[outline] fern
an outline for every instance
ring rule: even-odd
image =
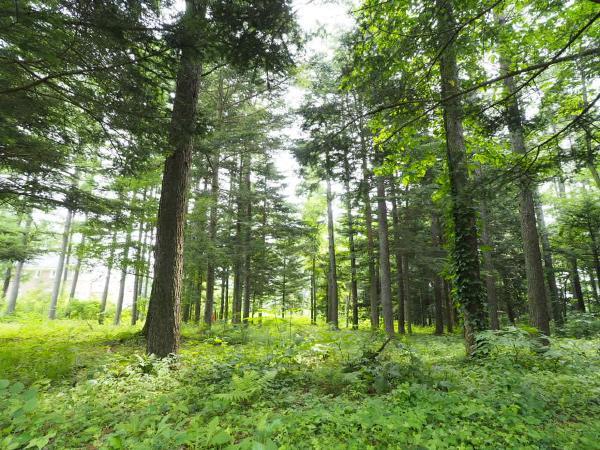
[[[254,371],[247,371],[241,376],[233,374],[230,386],[230,390],[227,392],[216,394],[216,397],[224,401],[229,404],[236,404],[249,402],[259,396],[274,378],[277,374],[277,371],[270,371],[262,375],[258,372]]]

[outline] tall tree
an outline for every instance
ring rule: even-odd
[[[73,211],[71,209],[67,209],[67,215],[64,224],[64,229],[62,235],[62,243],[59,251],[59,255],[51,297],[51,300],[48,317],[52,320],[56,318],[57,307],[65,261],[73,215]]]
[[[468,162],[463,132],[463,112],[459,95],[460,89],[454,32],[457,25],[454,16],[454,0],[436,0],[440,54],[439,60],[441,92],[446,142],[447,158],[452,200],[452,216],[454,224],[454,254],[456,276],[455,281],[457,293],[463,314],[467,354],[473,354],[477,347],[476,334],[487,327],[487,319],[485,313],[483,288],[480,277],[476,219],[467,166]]]
[[[377,175],[377,190],[379,245],[379,264],[382,310],[385,330],[388,336],[394,336],[394,320],[392,304],[390,257],[388,231],[388,215],[386,201],[385,179],[384,175]]]

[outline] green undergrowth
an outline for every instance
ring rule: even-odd
[[[181,355],[161,361],[143,355],[143,342],[131,327],[100,326],[92,322],[0,323],[0,449],[40,448],[57,449],[277,449],[600,449],[600,340],[596,339],[555,338],[547,348],[523,330],[513,328],[480,336],[487,353],[476,360],[466,360],[460,335],[433,337],[430,329],[416,329],[415,335],[386,342],[384,335],[364,331],[330,330],[323,326],[312,326],[300,319],[291,323],[275,319],[265,319],[262,324],[241,328],[218,324],[210,331],[184,326]]]

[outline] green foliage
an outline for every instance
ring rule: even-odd
[[[591,314],[572,314],[567,321],[557,332],[562,336],[576,338],[591,338],[600,335],[600,319],[597,315]]]
[[[126,332],[124,327],[100,327],[95,321],[91,322],[60,321],[48,323],[39,320],[28,319],[27,323],[21,322],[2,323],[2,334],[0,338],[0,377],[20,381],[29,385],[34,384],[44,385],[51,382],[59,382],[80,377],[84,379],[92,375],[102,364],[115,358],[115,348],[130,353],[127,343],[134,333],[130,330]]]
[[[228,404],[246,403],[258,397],[263,390],[268,386],[270,381],[277,375],[277,371],[270,371],[263,375],[257,372],[251,371],[246,371],[240,376],[235,374],[232,376],[230,388],[227,392],[221,393],[216,395],[216,398],[223,400]]]
[[[0,447],[13,449],[28,448],[64,449],[92,447],[106,449],[261,449],[364,448],[593,449],[599,428],[600,358],[597,352],[598,340],[554,339],[546,352],[538,352],[533,345],[536,336],[515,328],[488,337],[492,349],[488,358],[465,360],[460,336],[433,337],[416,327],[414,336],[389,344],[379,353],[384,337],[365,331],[332,331],[297,320],[292,323],[266,316],[261,327],[248,326],[244,344],[228,338],[241,333],[237,327],[214,325],[211,332],[199,339],[197,329],[185,327],[181,357],[160,360],[143,355],[143,342],[118,327],[97,327],[94,322],[56,321],[49,325],[5,323],[0,326],[1,351],[0,360]],[[61,361],[68,369],[55,377],[45,360]],[[24,357],[12,362],[5,358],[18,350]],[[80,362],[64,362],[66,349]]]
[[[64,312],[64,316],[70,319],[89,320],[96,320],[98,316],[100,309],[100,301],[85,301],[71,300],[67,305]]]

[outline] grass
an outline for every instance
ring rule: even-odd
[[[262,325],[240,328],[219,324],[209,331],[185,325],[180,357],[161,361],[144,356],[144,343],[130,326],[115,327],[83,321],[0,323],[0,380],[0,416],[0,449],[38,448],[61,449],[175,449],[179,448],[318,449],[500,449],[600,449],[600,339],[554,339],[550,350],[540,351],[525,334],[512,331],[500,337],[489,337],[490,355],[480,360],[466,360],[460,335],[433,337],[430,329],[415,328],[416,334],[390,342],[378,356],[373,353],[386,340],[382,334],[348,330],[332,331],[323,326],[311,326],[300,318],[291,323],[267,318]]]

